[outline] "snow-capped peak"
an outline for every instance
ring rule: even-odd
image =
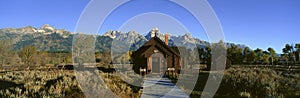
[[[103,36],[107,36],[113,39],[120,35],[122,32],[118,31],[110,31],[112,30],[109,31],[104,34],[103,35]]]
[[[46,24],[42,26],[41,29],[46,30],[55,31],[56,29],[48,24]]]

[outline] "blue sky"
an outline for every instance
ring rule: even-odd
[[[265,50],[269,47],[273,47],[279,54],[286,43],[293,44],[300,43],[299,37],[300,33],[299,27],[300,27],[300,0],[208,0],[218,17],[224,32],[226,41],[235,43],[248,45],[251,49],[260,48]],[[100,33],[109,30],[129,30],[133,29],[142,34],[146,33],[148,31],[154,26],[158,26],[162,32],[174,33],[174,35],[186,33],[184,31],[189,32],[196,37],[202,39],[207,40],[205,33],[192,16],[185,10],[180,7],[162,0],[143,0],[141,1],[137,1],[133,3],[121,6],[110,15],[104,23],[103,27],[100,29]],[[1,14],[0,21],[0,28],[15,28],[29,26],[40,27],[44,24],[49,24],[57,28],[63,28],[70,31],[74,31],[77,22],[82,12],[90,0],[0,0],[0,10]],[[151,16],[151,13],[135,16],[137,13],[158,12],[156,16]],[[170,24],[175,28],[167,28]],[[156,22],[148,20],[156,20],[163,20]],[[149,25],[136,24],[140,22]],[[130,19],[133,17],[137,17],[138,18]],[[146,19],[149,21],[142,21]]]

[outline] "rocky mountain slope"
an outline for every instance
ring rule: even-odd
[[[52,51],[50,52],[64,51],[71,52],[72,44],[74,33],[67,31],[63,29],[57,29],[47,24],[39,28],[29,26],[22,28],[6,28],[0,29],[0,40],[7,40],[7,39],[12,41],[14,45],[14,49],[19,50],[23,47],[29,45],[34,45],[38,50],[43,51]],[[107,31],[105,34],[97,36],[96,45],[96,51],[102,52],[113,49],[118,49],[115,51],[120,51],[135,50],[142,46],[146,42],[150,39],[155,35],[160,38],[164,41],[166,36],[160,32],[158,28],[153,28],[144,36],[134,31],[130,31],[126,33],[121,31]],[[169,46],[184,46],[189,48],[202,47],[202,48],[211,43],[195,38],[193,38],[191,34],[187,33],[186,34],[178,36],[169,35]],[[232,43],[227,43],[228,47],[234,44]],[[245,47],[245,45],[237,45],[241,47]]]

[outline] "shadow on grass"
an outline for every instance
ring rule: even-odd
[[[0,80],[1,86],[0,85],[0,90],[2,90],[12,88],[16,88],[16,87],[20,88],[24,88],[24,84],[18,84],[14,82],[4,80]]]
[[[207,72],[200,72],[196,83],[195,86],[195,87],[190,95],[191,98],[200,98],[203,91],[204,89],[209,76],[209,73]],[[201,93],[199,93],[200,91]]]
[[[97,69],[105,73],[112,73],[116,71],[114,68],[110,68],[102,67],[97,67]]]

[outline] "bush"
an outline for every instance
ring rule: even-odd
[[[73,71],[65,70],[63,71],[18,71],[14,72],[0,73],[0,80],[1,84],[0,91],[0,96],[5,97],[3,98],[10,97],[30,97],[37,98],[44,97],[48,98],[59,97],[67,97],[85,98],[84,94],[78,84]],[[120,97],[129,97],[133,98],[140,97],[141,88],[131,85],[121,80],[123,79],[119,78],[117,74],[113,73],[104,73],[100,71],[100,75],[103,79],[106,85],[110,89],[117,95]],[[85,81],[85,82],[89,84],[95,84],[90,87],[96,87],[103,86],[101,87],[105,86],[101,84],[99,85],[95,83],[95,79],[91,78],[90,78]],[[109,74],[109,77],[105,77],[108,76],[104,74]],[[93,73],[88,73],[88,75],[92,74]],[[133,80],[133,82],[137,82],[135,81]]]
[[[231,68],[227,70],[226,70],[221,84],[219,89],[218,92],[219,95],[242,97],[241,94],[253,97],[257,97],[278,96],[282,94],[286,94],[289,92],[299,91],[300,89],[300,83],[299,78],[297,79],[293,79],[285,77],[279,74],[275,71],[271,69],[264,69],[244,68]],[[290,86],[285,86],[288,85]]]
[[[216,71],[222,69],[220,67],[222,66],[217,66],[216,69],[212,69],[211,66],[211,61],[212,63],[211,59],[207,59],[206,62],[207,62],[206,66],[207,66],[205,70],[208,71]],[[232,66],[232,62],[231,59],[227,58],[226,57],[226,62],[225,66],[226,64],[225,69],[226,69],[230,68]]]
[[[14,84],[16,85],[11,85],[0,89],[0,96],[7,97],[21,97],[19,96],[26,97],[65,97],[73,93],[69,93],[72,91],[74,93],[80,93],[80,91],[74,76],[71,73],[67,72],[61,73],[63,72],[53,72],[33,71],[20,71],[18,72],[8,72],[4,74],[1,75],[0,79],[1,81],[5,81],[7,83]]]

